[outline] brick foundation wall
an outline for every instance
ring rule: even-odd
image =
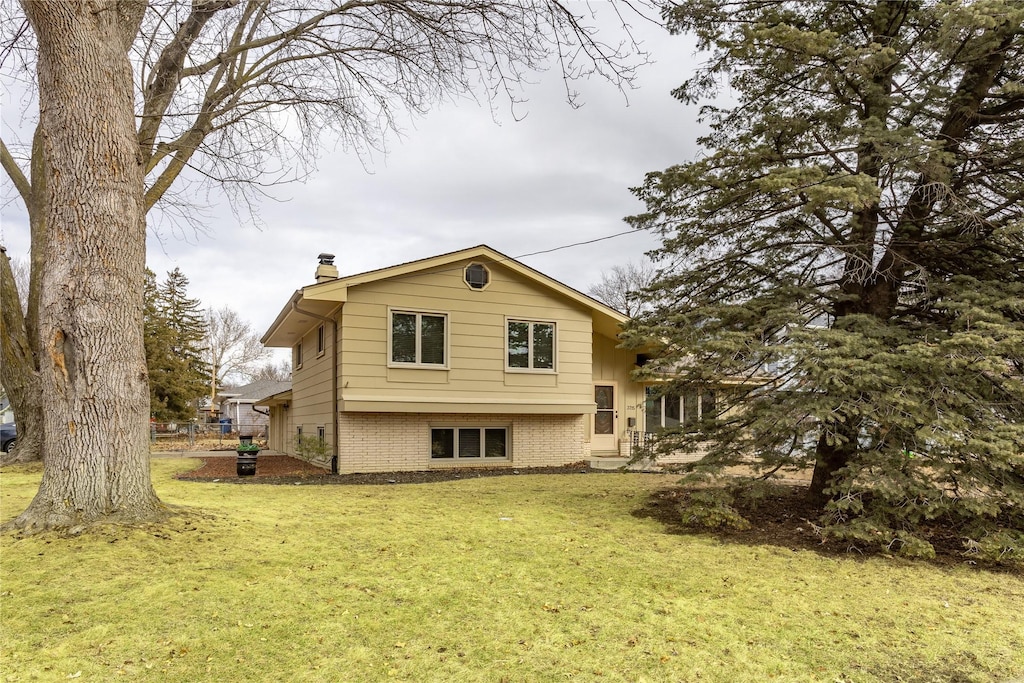
[[[341,415],[339,422],[339,472],[412,471],[444,467],[460,467],[487,466],[529,467],[559,465],[585,460],[590,455],[589,442],[585,441],[584,415],[490,415],[375,413],[348,413]],[[438,460],[430,458],[430,431],[430,427],[505,427],[509,429],[510,457],[506,460]]]

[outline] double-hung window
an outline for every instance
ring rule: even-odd
[[[532,370],[553,371],[555,367],[556,339],[554,322],[521,321],[509,319],[507,323],[507,368],[515,370]]]
[[[699,392],[691,390],[681,393],[669,393],[661,394],[656,387],[646,387],[646,418],[645,431],[650,432],[681,427],[694,430],[700,421],[714,418],[717,410],[715,393],[710,390]]]
[[[390,341],[389,360],[391,364],[443,367],[447,366],[447,318],[446,314],[398,311],[391,311]]]

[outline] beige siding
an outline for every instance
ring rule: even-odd
[[[593,334],[593,360],[592,381],[596,384],[603,382],[615,382],[617,387],[616,406],[619,415],[618,426],[618,435],[620,447],[629,440],[629,417],[635,420],[635,428],[642,428],[644,411],[644,386],[632,381],[630,376],[635,367],[636,351],[617,348],[618,341],[601,335]]]
[[[288,410],[281,406],[271,406],[268,432],[268,447],[272,450],[284,453],[291,453],[294,449],[291,441],[294,431],[290,417],[290,405]]]
[[[389,413],[347,413],[340,417],[339,472],[412,471],[443,467],[505,466],[510,467],[529,467],[560,465],[583,461],[590,455],[583,438],[584,415],[488,415]],[[510,458],[506,460],[438,460],[430,458],[430,430],[432,426],[443,427],[506,427],[510,429]]]
[[[492,281],[484,291],[468,289],[463,280],[463,268],[468,261],[392,279],[377,281],[350,288],[342,314],[342,404],[371,401],[421,401],[435,397],[441,402],[515,402],[592,403],[591,356],[592,313],[497,264],[488,264]],[[419,312],[440,312],[448,315],[449,348],[447,369],[416,369],[405,367],[388,367],[388,343],[389,309]],[[506,371],[505,331],[507,318],[556,323],[556,373]]]
[[[319,357],[316,352],[317,334],[318,325],[314,327],[303,336],[303,363],[301,368],[294,366],[292,376],[292,395],[291,406],[288,412],[288,434],[284,436],[281,450],[288,453],[294,453],[293,440],[298,427],[302,427],[303,436],[316,436],[318,427],[324,426],[328,445],[334,441],[332,367],[331,355],[332,347],[333,325],[328,323],[325,327],[325,352]]]

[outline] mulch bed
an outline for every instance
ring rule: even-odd
[[[654,519],[662,523],[669,533],[683,535],[710,535],[725,543],[734,543],[752,546],[770,545],[789,549],[793,551],[806,550],[829,556],[866,557],[888,556],[903,561],[877,547],[865,547],[855,542],[823,538],[816,529],[822,510],[808,499],[805,486],[780,486],[771,494],[760,499],[755,506],[737,500],[736,509],[751,524],[750,528],[741,530],[727,528],[712,530],[688,527],[683,524],[679,505],[689,498],[691,490],[676,485],[654,492],[643,507],[633,512],[635,516]],[[960,535],[947,524],[933,522],[919,529],[918,533],[933,545],[937,557],[929,560],[905,560],[909,562],[924,562],[941,566],[963,565],[982,568],[990,571],[1024,574],[1024,567],[1012,565],[997,565],[965,555]]]
[[[245,484],[338,485],[377,485],[437,482],[496,476],[513,476],[523,474],[570,474],[594,472],[583,462],[558,467],[443,469],[425,471],[343,474],[333,475],[323,469],[292,457],[281,455],[260,455],[257,459],[256,475],[238,477],[235,457],[208,457],[198,469],[177,475],[178,479],[195,481]]]

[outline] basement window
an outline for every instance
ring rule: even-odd
[[[431,431],[431,460],[460,460],[475,461],[508,459],[508,429],[504,427],[433,427]]]

